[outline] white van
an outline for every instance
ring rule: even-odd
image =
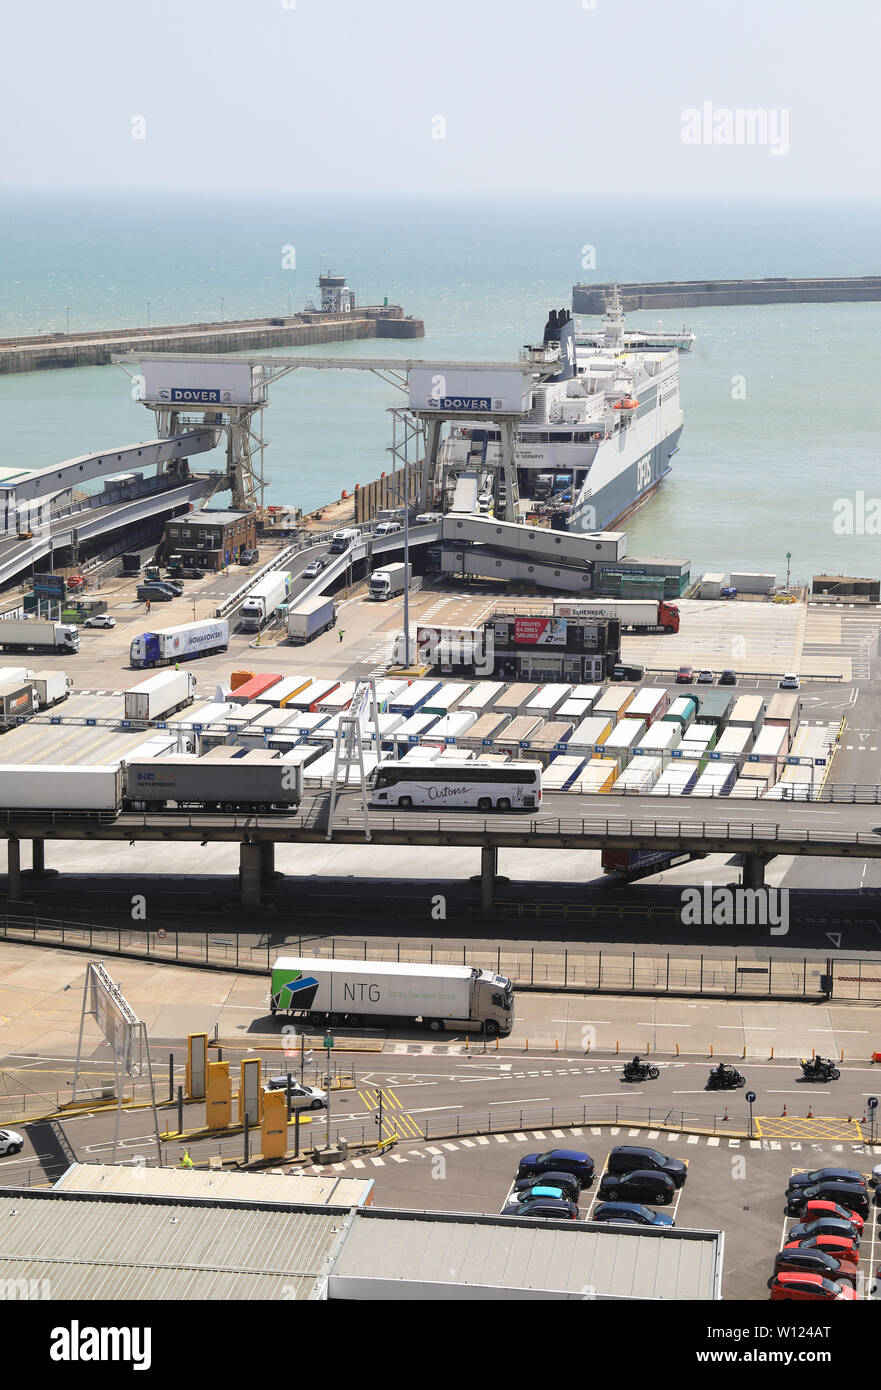
[[[404,529],[401,523],[397,521],[382,521],[374,528],[374,535],[377,537],[385,536],[400,532]]]

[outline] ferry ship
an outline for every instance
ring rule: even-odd
[[[684,422],[679,400],[679,352],[694,339],[691,334],[658,335],[658,345],[645,344],[645,334],[627,334],[617,290],[597,334],[578,334],[567,310],[551,311],[541,346],[526,346],[520,358],[545,376],[533,388],[532,407],[520,420],[515,451],[520,518],[551,515],[551,525],[580,532],[613,529],[651,497],[669,473]],[[493,477],[499,478],[501,455],[498,429],[455,426],[442,446],[440,475],[447,489],[439,504],[458,510],[454,494],[462,476],[478,478],[479,511],[490,513],[494,501]],[[548,379],[547,371],[557,360],[561,369]]]

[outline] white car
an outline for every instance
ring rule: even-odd
[[[24,1142],[24,1137],[12,1129],[0,1129],[0,1155],[12,1155],[21,1152]]]
[[[319,557],[314,560],[304,569],[303,573],[304,577],[310,578],[315,577],[321,573],[327,565],[327,558]]]
[[[786,673],[778,684],[778,688],[782,690],[796,690],[800,689],[800,681],[798,675],[794,673]]]
[[[321,1109],[326,1106],[327,1096],[323,1090],[302,1084],[291,1075],[292,1107],[297,1108]],[[270,1078],[265,1085],[271,1090],[287,1090],[288,1082],[288,1074],[280,1074]]]
[[[86,619],[83,626],[87,628],[102,628],[109,629],[116,627],[116,619],[110,615],[106,614],[99,614]]]

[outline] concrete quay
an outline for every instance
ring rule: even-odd
[[[684,282],[666,281],[653,283],[638,282],[618,285],[622,308],[626,312],[678,308],[789,303],[812,303],[881,301],[881,276],[855,277],[786,277],[755,280],[742,279]],[[574,313],[601,315],[605,312],[614,287],[609,284],[577,284],[573,286],[572,309]]]

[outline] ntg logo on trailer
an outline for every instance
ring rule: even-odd
[[[306,1010],[311,1007],[319,986],[318,980],[313,976],[305,976],[299,971],[277,971],[273,977],[273,1002],[277,1008],[286,1009],[292,1008]]]

